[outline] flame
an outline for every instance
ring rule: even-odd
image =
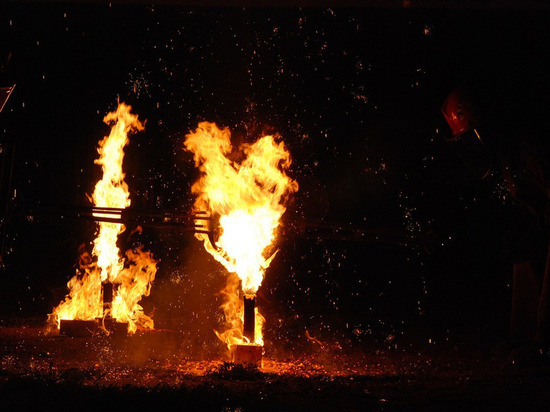
[[[128,186],[124,180],[125,175],[122,169],[124,153],[123,149],[128,143],[128,133],[144,130],[144,126],[139,121],[137,116],[130,113],[130,107],[122,103],[118,106],[117,111],[107,114],[103,120],[106,124],[113,124],[110,134],[101,141],[98,148],[99,158],[93,162],[102,167],[103,177],[96,185],[92,197],[93,202],[96,207],[123,208],[130,206],[130,202]],[[120,252],[116,244],[119,234],[125,230],[125,226],[117,223],[99,222],[99,233],[94,242],[93,255],[98,257],[98,266],[101,271],[101,281],[114,281],[124,266],[119,256]],[[100,214],[93,215],[101,218]]]
[[[192,186],[192,190],[197,196],[194,206],[195,211],[208,212],[211,217],[218,216],[221,234],[214,246],[206,233],[196,233],[197,238],[203,241],[207,251],[231,273],[237,274],[229,277],[226,287],[222,293],[225,301],[222,306],[229,330],[217,335],[229,345],[246,342],[241,333],[243,310],[239,290],[248,295],[254,295],[260,286],[265,273],[276,253],[272,249],[280,219],[286,209],[284,202],[289,194],[298,190],[298,184],[285,174],[291,163],[291,158],[279,136],[265,135],[252,144],[243,145],[238,151],[233,151],[230,131],[226,128],[221,130],[215,123],[201,122],[196,130],[186,135],[185,148],[194,153],[195,164],[202,173],[198,181]],[[261,328],[264,318],[258,314],[255,344],[263,344]],[[231,160],[236,156],[244,157],[241,162]]]
[[[225,316],[226,330],[222,333],[215,331],[216,336],[223,342],[227,343],[229,350],[234,345],[246,343],[252,343],[262,346],[264,344],[262,332],[265,319],[259,312],[257,306],[255,309],[255,342],[250,342],[243,334],[244,303],[240,293],[241,279],[234,273],[230,273],[225,287],[221,292],[224,301],[221,306]]]
[[[143,296],[148,296],[156,273],[156,262],[150,253],[140,248],[126,251],[126,259],[120,258],[120,251],[116,244],[119,234],[125,230],[125,225],[118,223],[98,222],[98,235],[93,242],[92,256],[86,250],[81,250],[78,273],[68,282],[69,295],[53,310],[48,319],[59,327],[61,319],[92,320],[106,316],[111,316],[121,322],[128,322],[128,331],[134,333],[138,325],[147,328],[153,328],[153,320],[143,313],[143,309],[138,303]],[[96,185],[91,198],[95,207],[123,209],[130,205],[130,196],[122,166],[124,155],[124,147],[129,143],[128,134],[141,131],[145,128],[136,115],[131,114],[131,107],[120,102],[117,110],[106,115],[103,119],[105,123],[112,125],[110,134],[100,141],[98,149],[99,157],[94,162],[102,167],[103,177]],[[114,285],[112,306],[104,312],[102,297],[102,284],[106,280]],[[95,217],[101,217],[100,213],[94,214]]]

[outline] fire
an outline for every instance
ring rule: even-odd
[[[255,295],[263,280],[265,272],[277,252],[272,250],[280,220],[286,209],[284,202],[288,195],[298,190],[298,184],[285,174],[291,163],[290,155],[279,136],[265,135],[252,144],[245,145],[237,151],[232,150],[230,130],[218,128],[215,123],[201,122],[196,130],[186,135],[185,148],[194,153],[195,164],[203,174],[191,189],[197,196],[194,206],[195,211],[207,211],[212,218],[219,216],[221,235],[214,246],[207,234],[199,233],[195,235],[203,242],[207,251],[230,272],[226,287],[222,292],[224,299],[223,308],[228,328],[225,332],[216,334],[230,347],[235,344],[249,342],[242,334],[243,316],[243,304],[240,298],[240,291],[249,296]],[[264,319],[256,310],[256,332],[253,344],[263,345],[261,330]],[[241,155],[242,161],[232,160]]]
[[[120,257],[120,251],[116,244],[119,234],[125,231],[125,227],[122,223],[98,222],[98,235],[93,242],[92,255],[85,251],[81,251],[78,273],[68,282],[69,295],[53,310],[48,319],[59,328],[61,319],[92,320],[109,316],[120,322],[128,322],[128,332],[134,333],[139,325],[146,328],[153,328],[153,320],[144,314],[139,302],[143,296],[148,296],[156,273],[156,262],[151,253],[139,248],[127,251],[125,259]],[[111,126],[110,134],[100,141],[98,149],[99,157],[94,162],[102,167],[103,177],[96,185],[91,200],[96,207],[121,209],[130,206],[130,195],[122,167],[124,155],[124,147],[129,143],[128,134],[144,130],[144,126],[138,119],[137,115],[132,114],[130,106],[120,103],[116,111],[107,114],[103,121]],[[108,282],[114,285],[113,299],[110,308],[104,309],[102,295],[102,282]],[[101,218],[100,214],[93,215]]]
[[[98,151],[100,157],[93,162],[102,167],[103,177],[96,185],[92,197],[94,205],[98,207],[125,208],[130,206],[130,196],[127,184],[124,180],[125,176],[122,167],[124,153],[123,149],[128,143],[128,133],[144,130],[144,126],[139,121],[137,116],[130,113],[130,107],[120,103],[117,111],[107,114],[103,120],[108,124],[113,124],[110,135],[105,137],[99,144]],[[116,223],[99,222],[99,233],[94,242],[93,254],[98,258],[97,264],[101,271],[101,281],[108,280],[112,282],[123,268],[123,262],[119,256],[120,251],[116,245],[118,235],[125,230],[124,225]],[[102,217],[98,213],[93,216]]]
[[[257,306],[255,309],[255,330],[257,331],[254,342],[248,342],[248,340],[243,334],[243,324],[244,310],[243,301],[240,297],[241,281],[238,275],[234,273],[229,273],[225,288],[220,293],[223,297],[224,301],[221,306],[225,316],[226,324],[226,330],[222,333],[215,331],[216,334],[221,341],[227,344],[229,349],[234,345],[246,343],[253,343],[257,345],[263,346],[264,342],[262,332],[263,326],[265,322],[265,318],[259,312]]]

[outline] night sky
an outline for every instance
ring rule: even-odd
[[[280,133],[292,156],[291,175],[301,186],[289,203],[279,243],[280,253],[269,267],[257,301],[267,318],[266,338],[273,342],[303,341],[305,330],[322,339],[359,343],[380,331],[385,336],[431,325],[440,331],[471,329],[505,335],[508,321],[511,274],[506,256],[502,254],[504,231],[515,208],[496,174],[484,182],[472,180],[443,139],[448,132],[439,110],[448,90],[466,79],[485,75],[497,81],[501,90],[521,90],[511,101],[518,107],[516,122],[548,113],[550,16],[547,12],[518,10],[458,10],[287,8],[188,8],[171,6],[7,3],[0,6],[0,61],[12,57],[0,77],[0,86],[17,85],[0,118],[0,136],[5,164],[15,143],[12,189],[8,195],[5,173],[2,189],[2,211],[9,197],[10,219],[4,219],[5,247],[0,304],[2,323],[30,315],[42,320],[64,296],[66,282],[74,273],[79,244],[90,244],[95,231],[94,223],[78,220],[69,208],[84,205],[101,173],[95,163],[97,142],[109,132],[102,117],[117,106],[117,99],[131,105],[147,126],[144,132],[131,136],[124,164],[135,210],[189,212],[194,201],[189,188],[197,177],[191,154],[183,150],[184,135],[204,119],[231,128],[234,144],[255,141],[263,133]],[[121,248],[143,243],[160,261],[151,296],[143,301],[147,313],[154,311],[157,326],[197,334],[197,341],[215,341],[212,329],[221,323],[220,296],[225,274],[190,233],[173,228],[145,228],[141,237],[121,236]],[[384,230],[411,236],[415,240],[387,243],[338,239],[310,230],[304,221],[326,221],[366,230]]]

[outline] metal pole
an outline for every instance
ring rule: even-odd
[[[253,295],[249,296],[245,295],[244,298],[244,316],[243,335],[248,339],[250,343],[255,343],[255,296]]]
[[[113,290],[113,285],[111,282],[107,281],[102,284],[103,290],[103,317],[108,318],[112,317],[112,312]]]

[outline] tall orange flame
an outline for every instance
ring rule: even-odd
[[[238,293],[240,288],[245,295],[254,295],[260,286],[265,273],[276,253],[272,249],[280,219],[286,209],[283,203],[289,194],[298,190],[298,184],[285,174],[291,163],[290,154],[278,136],[265,135],[254,143],[240,148],[244,159],[240,163],[230,159],[235,155],[231,142],[231,135],[228,129],[220,129],[213,123],[201,122],[196,130],[186,135],[185,148],[194,153],[195,164],[203,174],[191,189],[197,196],[194,206],[195,211],[207,211],[213,216],[219,216],[221,235],[214,246],[206,234],[198,233],[197,237],[204,242],[205,249],[231,273],[238,276],[230,276],[226,287],[222,293],[225,301],[222,306],[229,329],[217,335],[230,346],[248,341],[242,335],[243,305]],[[256,314],[257,329],[255,344],[263,344],[261,329],[263,316]]]
[[[126,229],[121,223],[98,222],[98,234],[94,241],[92,256],[82,251],[78,273],[68,282],[69,294],[54,310],[48,320],[59,327],[61,319],[93,320],[108,315],[121,322],[128,322],[128,331],[134,333],[139,325],[146,328],[153,328],[153,320],[143,313],[143,309],[138,303],[143,296],[148,296],[156,273],[156,262],[150,253],[141,248],[126,251],[126,259],[121,258],[117,244],[118,235]],[[98,152],[100,157],[94,161],[102,167],[103,177],[96,185],[91,199],[96,207],[115,208],[127,208],[130,204],[129,192],[122,166],[125,146],[129,143],[128,134],[141,131],[145,128],[136,115],[132,114],[130,106],[120,103],[116,111],[107,114],[104,118],[104,122],[112,126],[109,135],[99,142]],[[104,313],[101,285],[105,280],[114,283],[115,291],[110,313]],[[99,213],[93,216],[100,217]]]

